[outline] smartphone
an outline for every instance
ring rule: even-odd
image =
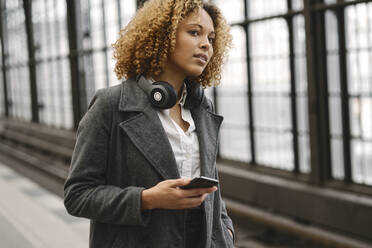
[[[219,184],[219,181],[215,179],[202,176],[192,179],[191,182],[187,185],[182,186],[179,188],[184,189],[201,188],[206,188],[216,186]]]

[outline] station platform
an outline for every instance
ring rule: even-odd
[[[89,220],[84,218],[79,218],[69,215],[65,209],[62,198],[20,174],[0,161],[0,248],[81,248],[89,246]],[[247,226],[247,223],[238,219],[233,219],[237,238],[235,244],[235,248],[276,248],[280,247],[295,248],[326,248],[324,246],[294,237],[283,236],[283,234],[276,234],[262,226],[258,226],[252,223]],[[269,240],[270,244],[265,241]]]
[[[37,184],[19,174],[10,168],[1,163],[0,164],[0,226],[1,248],[67,248],[75,248],[87,247],[89,236],[89,220],[70,216],[65,210],[62,199],[46,190]]]

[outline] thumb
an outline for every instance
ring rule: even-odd
[[[175,179],[167,180],[168,186],[175,188],[178,187],[186,185],[190,183],[191,179],[187,178],[178,178],[180,179]]]

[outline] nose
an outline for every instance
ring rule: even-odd
[[[200,43],[200,47],[205,50],[209,50],[211,45],[209,41],[209,38],[208,37],[204,37],[204,39],[203,37]]]

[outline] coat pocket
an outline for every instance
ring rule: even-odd
[[[229,231],[229,230],[226,225],[222,222],[222,227],[224,230],[225,237],[226,243],[227,243],[229,248],[232,247],[234,247],[234,240]]]
[[[234,247],[234,243],[233,239],[230,234],[226,225],[221,221],[221,229],[216,232],[215,231],[212,235],[212,244],[211,248],[232,248]]]

